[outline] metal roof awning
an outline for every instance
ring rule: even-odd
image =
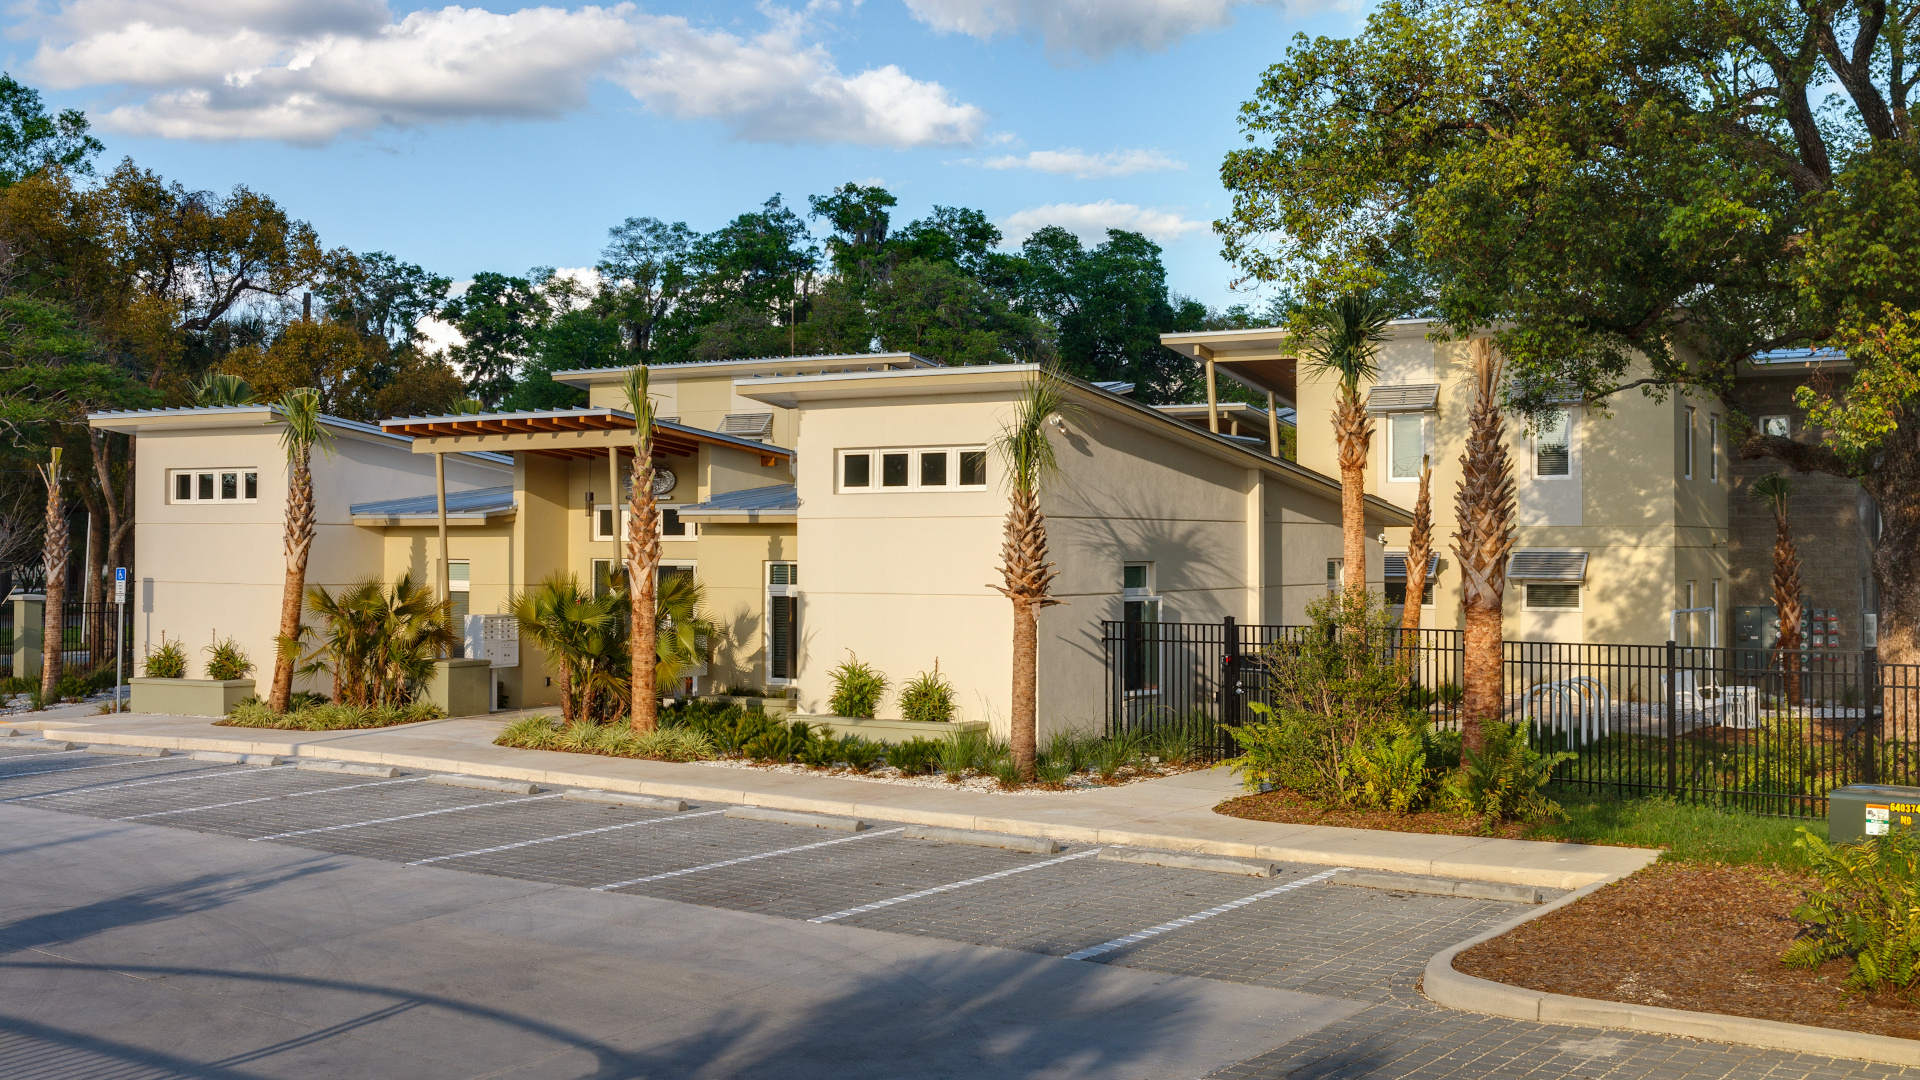
[[[517,509],[511,485],[464,491],[449,491],[446,497],[447,517],[450,525],[481,525],[513,517]],[[350,505],[350,515],[356,525],[417,525],[434,523],[438,518],[438,496],[430,494],[419,496]]]
[[[1439,384],[1407,384],[1392,386],[1375,386],[1370,393],[1365,406],[1367,412],[1376,414],[1402,412],[1420,412],[1433,410],[1436,406]]]
[[[746,438],[763,438],[771,434],[774,418],[773,412],[730,414],[725,416],[719,429],[720,433]]]
[[[1407,554],[1403,553],[1394,553],[1385,555],[1384,566],[1384,577],[1389,580],[1405,580],[1408,576]],[[1439,560],[1438,553],[1430,553],[1426,574],[1430,581],[1436,576]]]
[[[680,518],[714,523],[774,521],[791,521],[796,516],[799,504],[796,485],[786,484],[739,490],[714,495],[704,502],[678,508]]]
[[[1517,549],[1511,554],[1506,576],[1510,580],[1528,581],[1583,582],[1589,553],[1569,551],[1532,549]]]
[[[474,449],[527,452],[562,458],[587,457],[604,458],[610,447],[630,457],[634,416],[628,412],[605,408],[579,408],[575,409],[397,418],[381,422],[383,432],[416,439],[415,452],[441,452],[425,441],[442,439],[475,440]],[[768,465],[791,457],[791,451],[736,435],[693,428],[661,419],[653,424],[653,446],[656,454],[686,457],[696,456],[701,445],[733,447],[754,452]],[[764,422],[771,427],[770,413]]]

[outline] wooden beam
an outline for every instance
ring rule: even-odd
[[[1281,457],[1281,445],[1279,423],[1277,417],[1276,395],[1271,390],[1267,394],[1267,404],[1270,445],[1270,455],[1277,459]]]
[[[1207,393],[1209,430],[1217,434],[1219,430],[1219,416],[1215,362],[1212,351],[1205,346],[1196,346],[1196,354],[1205,360],[1206,387]]]

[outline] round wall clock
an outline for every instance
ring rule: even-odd
[[[673,490],[677,484],[677,476],[671,469],[663,467],[654,468],[652,484],[653,494],[657,497],[665,496]]]

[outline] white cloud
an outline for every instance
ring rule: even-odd
[[[905,0],[913,17],[940,32],[965,34],[985,41],[1015,33],[1043,41],[1049,53],[1057,58],[1076,53],[1097,60],[1123,50],[1161,51],[1192,34],[1222,28],[1230,23],[1234,6],[1269,0]]]
[[[347,133],[480,118],[546,118],[584,106],[596,79],[613,79],[654,110],[670,116],[719,120],[739,138],[778,142],[843,142],[887,146],[970,143],[977,137],[986,116],[937,83],[914,79],[894,64],[843,74],[823,45],[809,41],[805,17],[768,7],[773,29],[751,39],[695,28],[682,18],[645,14],[630,3],[575,8],[531,7],[500,13],[454,5],[395,18],[381,0],[69,0],[17,30],[41,37],[33,65],[38,79],[59,88],[113,87],[145,93],[97,115],[102,127],[132,134],[214,139],[269,138],[317,145]]]
[[[793,143],[842,142],[887,146],[973,143],[986,117],[976,106],[957,102],[941,84],[915,80],[893,64],[848,76],[840,72],[823,45],[802,43],[803,21],[791,16],[778,19],[772,29],[752,39],[696,30],[682,18],[664,17],[654,20],[641,57],[627,61],[614,79],[654,110],[670,116],[721,119],[740,137],[751,141]]]
[[[1050,204],[1017,211],[1001,222],[1005,245],[1017,244],[1043,226],[1056,225],[1071,231],[1088,244],[1105,242],[1107,229],[1138,232],[1160,243],[1174,242],[1189,233],[1207,228],[1205,223],[1186,219],[1177,213],[1104,199],[1097,202],[1082,204]]]
[[[1080,178],[1099,178],[1123,176],[1144,172],[1171,169],[1186,169],[1185,163],[1171,158],[1157,150],[1138,149],[1089,154],[1076,147],[1057,150],[1032,151],[1023,156],[1013,155],[991,158],[977,163],[991,169],[1026,169],[1055,174],[1071,175]]]

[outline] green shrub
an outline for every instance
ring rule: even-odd
[[[1056,790],[1063,788],[1074,771],[1068,761],[1050,758],[1042,758],[1036,761],[1035,770],[1036,780],[1044,787]]]
[[[809,725],[802,721],[790,724],[773,723],[742,745],[741,752],[753,760],[772,763],[785,763],[790,761],[812,741]]]
[[[813,768],[829,768],[839,760],[839,745],[835,740],[823,733],[815,733],[796,747],[793,756],[798,763]]]
[[[1424,723],[1412,722],[1398,732],[1383,732],[1355,747],[1350,755],[1349,770],[1352,782],[1349,788],[1349,803],[1359,808],[1405,813],[1421,809],[1436,779],[1431,771]]]
[[[1144,755],[1157,757],[1164,763],[1176,766],[1184,766],[1205,754],[1212,745],[1213,722],[1201,712],[1149,729],[1141,734],[1139,751]]]
[[[844,762],[855,771],[863,773],[869,771],[887,757],[886,745],[852,734],[841,736],[837,744],[838,760]]]
[[[1482,722],[1484,748],[1480,753],[1467,752],[1461,768],[1449,776],[1442,798],[1451,809],[1490,821],[1519,820],[1533,822],[1561,820],[1565,811],[1545,795],[1542,789],[1552,778],[1553,768],[1577,757],[1575,753],[1564,751],[1543,755],[1528,745],[1525,726],[1488,720]]]
[[[906,684],[900,695],[901,716],[906,720],[921,722],[952,722],[956,713],[955,691],[952,684],[941,675],[936,660],[933,671],[920,673]]]
[[[85,675],[79,672],[65,672],[56,684],[55,696],[62,701],[82,701],[91,693],[91,688]]]
[[[1018,766],[1011,757],[995,759],[988,770],[1002,790],[1014,790],[1021,786],[1022,782]]]
[[[183,646],[179,641],[168,639],[163,631],[160,647],[148,652],[143,661],[143,675],[149,678],[186,678],[187,659]]]
[[[971,731],[955,732],[940,743],[937,761],[945,779],[951,783],[958,783],[985,755],[987,740],[979,732]]]
[[[1869,838],[1860,844],[1830,845],[1802,827],[1794,845],[1808,853],[1818,885],[1792,913],[1808,927],[1781,958],[1789,966],[1815,968],[1830,960],[1846,958],[1854,962],[1847,980],[1861,989],[1911,989],[1920,978],[1920,839],[1904,830]]]
[[[1063,766],[1068,775],[1084,770],[1091,762],[1094,749],[1100,741],[1099,736],[1093,736],[1071,729],[1054,731],[1039,757],[1049,763]]]
[[[536,715],[522,718],[509,724],[495,740],[496,745],[530,749],[549,749],[556,740],[559,733],[556,718],[550,715]]]
[[[834,715],[851,718],[873,718],[887,687],[887,678],[862,662],[849,650],[849,658],[829,673],[834,688],[828,704]]]
[[[1104,738],[1090,748],[1089,764],[1103,782],[1111,783],[1116,780],[1121,769],[1135,762],[1139,752],[1139,745],[1136,738],[1128,733]]]
[[[213,680],[238,680],[247,678],[254,670],[255,666],[243,649],[231,636],[214,642],[205,649],[209,656],[206,666],[207,678]]]
[[[278,714],[256,695],[239,702],[228,716],[216,722],[216,726],[226,726],[296,730],[346,730],[383,727],[445,718],[445,711],[431,702],[418,701],[405,705],[362,706],[334,704],[312,704]]]
[[[713,745],[703,732],[687,726],[661,727],[649,732],[636,732],[624,724],[596,724],[580,720],[569,726],[559,726],[552,716],[539,716],[511,724],[496,740],[496,744],[533,749],[543,749],[678,762],[705,760],[716,756]]]
[[[936,740],[915,738],[890,746],[884,751],[887,764],[908,775],[919,775],[937,767],[940,751],[940,743]]]
[[[17,676],[10,676],[0,680],[0,695],[9,696],[28,693],[37,687],[37,681]]]

